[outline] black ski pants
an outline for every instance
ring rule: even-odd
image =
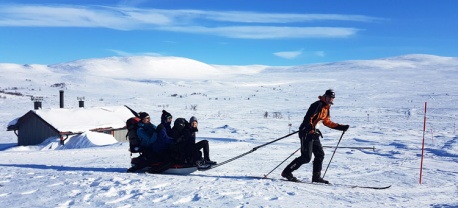
[[[301,138],[301,156],[298,157],[293,160],[285,169],[285,171],[291,172],[298,169],[302,164],[309,163],[311,160],[312,154],[312,152],[314,156],[313,165],[313,172],[320,172],[322,169],[322,164],[324,159],[325,153],[324,153],[322,145],[319,138],[319,134],[308,134],[305,138]]]
[[[204,160],[210,161],[208,160],[210,160],[209,153],[209,144],[207,140],[202,140],[196,143],[194,148],[196,148],[193,150],[198,151],[200,151],[200,149],[203,149]]]

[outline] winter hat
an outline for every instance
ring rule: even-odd
[[[331,89],[327,89],[329,90],[326,90],[325,94],[322,96],[332,97],[330,98],[335,98],[335,92]]]
[[[140,112],[139,115],[140,119],[142,120],[147,117],[149,117],[149,114],[145,112]]]
[[[165,121],[166,121],[168,117],[172,117],[172,115],[168,112],[164,110],[163,109],[161,119]]]
[[[192,116],[189,121],[189,123],[192,123],[194,121],[198,122],[196,117],[194,116]]]

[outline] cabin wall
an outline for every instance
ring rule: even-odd
[[[39,118],[35,116],[30,116],[18,127],[18,145],[20,146],[31,145],[36,145],[41,143],[50,137],[59,136],[59,133],[53,128],[47,124],[45,123]]]

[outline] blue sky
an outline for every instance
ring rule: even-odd
[[[125,0],[118,1],[108,0],[79,0],[72,4],[70,0],[2,0],[0,4],[0,63],[39,64],[53,64],[88,58],[141,55],[186,57],[210,64],[235,65],[246,65],[257,64],[277,66],[282,65],[297,65],[360,59],[372,59],[411,54],[430,54],[442,56],[458,56],[458,11],[458,1],[452,0],[429,1],[425,0],[244,0]]]

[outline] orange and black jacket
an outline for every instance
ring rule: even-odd
[[[315,133],[315,130],[320,121],[326,126],[333,129],[337,129],[339,125],[338,123],[335,123],[330,120],[330,109],[331,105],[325,103],[323,96],[318,96],[319,100],[311,104],[306,114],[302,123],[299,128],[300,130],[300,135],[313,134]]]

